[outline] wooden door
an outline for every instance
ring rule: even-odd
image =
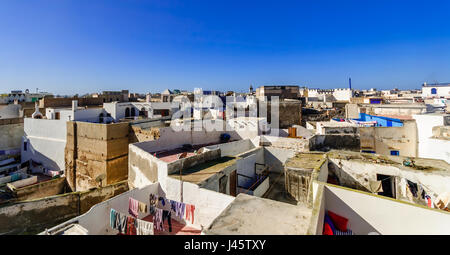
[[[230,181],[229,188],[231,197],[232,196],[236,196],[237,190],[237,172],[235,169],[230,175]]]

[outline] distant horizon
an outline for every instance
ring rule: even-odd
[[[203,0],[188,2],[176,0],[117,1],[99,0],[86,1],[66,0],[40,0],[29,2],[5,0],[0,2],[0,91],[7,94],[12,90],[38,89],[57,95],[68,95],[94,93],[127,89],[132,93],[157,93],[167,88],[189,90],[199,87],[209,90],[246,92],[251,84],[256,88],[263,85],[286,84],[325,89],[348,88],[348,78],[352,77],[352,88],[362,90],[373,88],[380,90],[397,88],[403,90],[420,89],[423,82],[450,82],[450,20],[447,13],[450,8],[450,1],[436,1],[429,3],[414,0],[406,1],[358,1],[354,0],[340,1],[228,1],[224,2]]]
[[[149,93],[154,94],[161,93],[165,90],[168,89],[172,91],[176,90],[180,90],[182,92],[186,91],[188,92],[192,92],[199,86],[191,89],[167,88],[160,90],[162,91],[150,92],[151,91],[145,92],[131,91],[129,88],[125,88],[118,90],[106,90],[90,92],[89,91],[85,91],[81,93],[68,94],[54,93],[51,91],[41,90],[39,89],[38,93],[49,93],[55,95],[63,96],[67,96],[80,95],[78,96],[89,94],[89,95],[97,93],[100,94],[104,91],[115,91],[128,90],[130,93],[145,94]],[[305,87],[309,89],[348,89],[348,87],[323,88],[315,87],[309,87],[304,85],[288,84],[268,84],[260,86],[298,86],[301,88]],[[396,88],[385,89],[371,88],[366,88],[362,89],[354,88],[353,83],[352,84],[352,89],[355,90],[361,90],[359,91],[365,90],[376,89],[377,91],[386,90],[392,90],[396,89],[401,90],[421,90],[421,88],[408,88],[404,89]],[[21,90],[24,94],[26,89],[20,89],[12,89],[4,92],[0,90],[0,94],[8,94],[12,91],[17,91]],[[226,93],[231,90],[226,91],[214,89],[207,89],[201,88],[205,91],[217,91]],[[249,91],[249,86],[246,90],[240,91],[232,91],[239,93],[245,93]],[[36,90],[29,89],[29,93],[36,93]],[[252,85],[254,91],[259,87]]]

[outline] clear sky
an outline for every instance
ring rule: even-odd
[[[231,0],[179,1],[61,0],[0,0],[0,92],[7,92],[13,89],[37,89],[60,94],[87,93],[125,89],[138,93],[162,91],[166,88],[192,90],[195,86],[206,89],[246,91],[251,83],[254,87],[271,84],[294,84],[316,88],[346,87],[351,76],[353,88],[419,88],[423,82],[450,82],[450,1],[381,1],[358,0],[310,1],[237,1]]]

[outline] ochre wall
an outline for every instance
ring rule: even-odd
[[[83,122],[68,122],[67,129],[67,143],[65,151],[67,179],[72,189],[77,191],[84,190],[101,185],[103,186],[127,179],[128,167],[127,163],[128,159],[129,127],[128,123],[103,124]],[[102,179],[100,184],[97,180]]]

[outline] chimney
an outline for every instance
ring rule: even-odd
[[[38,104],[39,103],[35,102],[35,111],[32,115],[31,117],[35,119],[36,118],[42,118],[42,114],[40,113]]]
[[[78,101],[76,100],[72,100],[72,111],[76,111],[78,107]]]

